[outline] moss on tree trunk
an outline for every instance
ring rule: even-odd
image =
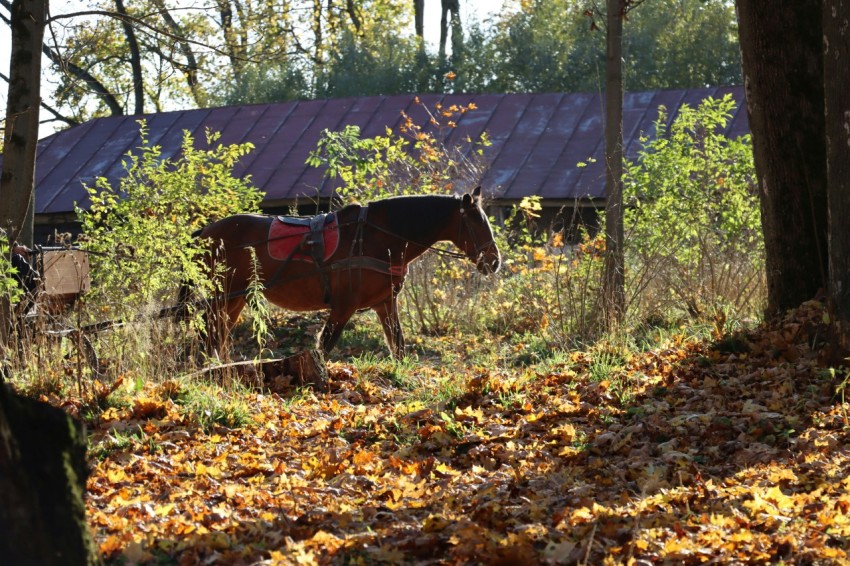
[[[86,440],[81,425],[63,411],[42,403],[16,395],[0,384],[0,534],[0,555],[7,564],[94,564],[99,562],[85,519],[84,493],[87,470],[85,460]]]

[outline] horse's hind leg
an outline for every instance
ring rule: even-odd
[[[400,359],[404,356],[405,344],[404,338],[399,318],[398,310],[397,297],[393,295],[385,301],[373,307],[382,325],[386,341],[392,356],[396,359]]]
[[[354,308],[342,309],[332,308],[329,316],[323,328],[318,337],[318,346],[326,356],[331,351],[338,341],[346,325],[355,312]]]

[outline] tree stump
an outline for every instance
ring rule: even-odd
[[[307,350],[283,359],[265,361],[260,366],[260,371],[263,375],[263,383],[272,392],[279,392],[294,385],[311,385],[318,391],[325,392],[328,388],[328,377],[324,357],[319,350]]]
[[[263,388],[275,393],[285,393],[295,387],[308,385],[321,392],[328,391],[328,378],[324,357],[319,350],[307,350],[286,358],[257,361],[245,361],[225,364],[206,368],[190,375],[190,377],[201,377],[217,379],[224,383],[231,379],[236,379],[250,387]]]
[[[89,535],[83,498],[88,471],[85,460],[86,438],[82,426],[63,411],[41,402],[18,396],[0,385],[0,554],[4,564],[99,564],[95,546]]]

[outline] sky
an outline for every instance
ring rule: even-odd
[[[504,0],[461,0],[461,21],[465,23],[476,21],[483,21],[489,16],[499,11],[502,7]],[[435,51],[439,40],[440,8],[440,0],[426,0],[424,21],[426,41]],[[4,23],[0,23],[0,71],[4,76],[8,76],[10,54],[11,34],[9,29]],[[52,14],[73,12],[85,7],[87,3],[76,0],[67,0],[60,2],[53,0],[51,8]],[[0,112],[5,113],[7,83],[0,79]],[[41,136],[50,135],[54,130],[54,126],[49,123],[41,127]],[[49,63],[44,57],[43,65],[48,67]],[[8,12],[3,8],[2,15],[7,16]]]

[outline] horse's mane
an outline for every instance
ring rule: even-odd
[[[383,217],[387,224],[386,228],[395,233],[406,234],[413,236],[429,234],[443,226],[436,222],[447,217],[458,209],[460,197],[452,195],[413,195],[392,197],[376,201],[369,204],[369,209],[378,212],[384,212]]]

